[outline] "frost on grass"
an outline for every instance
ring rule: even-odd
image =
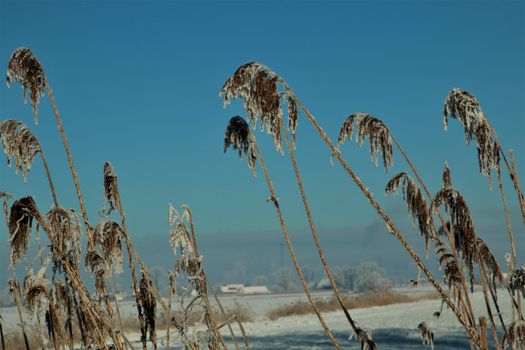
[[[274,145],[279,152],[283,153],[282,145],[281,130],[283,123],[283,104],[287,105],[288,122],[287,123],[288,129],[291,133],[294,144],[296,139],[296,130],[298,122],[298,114],[297,103],[293,94],[288,88],[284,80],[264,65],[256,62],[249,62],[240,66],[226,81],[220,91],[220,95],[224,97],[224,104],[225,108],[232,100],[239,98],[243,99],[243,106],[247,113],[247,118],[255,129],[259,123],[261,132],[265,131],[273,136]],[[286,92],[280,92],[281,87]]]
[[[465,139],[468,144],[473,138],[476,145],[480,172],[484,175],[488,177],[490,186],[491,180],[491,172],[493,169],[500,170],[500,156],[498,144],[496,140],[494,132],[481,108],[479,103],[475,96],[464,90],[459,88],[454,88],[449,93],[444,103],[443,116],[444,129],[448,130],[448,117],[456,119],[462,124],[464,131]]]
[[[345,121],[339,132],[338,141],[338,146],[342,145],[346,139],[352,140],[355,130],[355,139],[358,145],[362,146],[365,140],[368,139],[370,146],[370,154],[371,160],[375,162],[376,166],[378,165],[379,154],[382,157],[385,170],[389,171],[393,163],[393,156],[392,137],[390,131],[381,120],[367,113],[361,112],[357,112],[349,116]]]
[[[34,159],[41,150],[40,144],[37,138],[25,124],[17,120],[6,120],[0,123],[0,139],[8,161],[8,166],[11,166],[11,158],[15,158],[15,174],[21,171],[25,181],[27,181],[27,172],[31,169]]]
[[[27,100],[27,93],[29,90],[30,102],[32,106],[34,115],[34,120],[35,124],[38,124],[38,107],[41,95],[43,96],[47,87],[47,79],[41,64],[34,54],[30,49],[21,47],[14,50],[8,62],[6,78],[6,83],[9,88],[12,82],[19,82],[23,88],[24,104]]]

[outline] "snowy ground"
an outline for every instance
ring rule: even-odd
[[[349,310],[352,316],[359,326],[372,329],[374,337],[380,349],[425,349],[419,338],[418,324],[424,320],[434,332],[436,349],[464,349],[468,347],[463,329],[450,311],[445,309],[439,319],[433,318],[432,314],[440,308],[441,300],[435,299],[410,303]],[[332,349],[331,344],[322,329],[315,315],[293,316],[270,321],[265,316],[268,311],[284,304],[305,299],[303,294],[272,294],[253,296],[225,296],[220,298],[226,308],[238,304],[250,309],[255,317],[255,321],[244,324],[252,349]],[[342,311],[324,313],[327,323],[345,349],[360,349],[359,345],[354,341],[347,340],[351,331]],[[473,294],[473,305],[477,317],[487,314],[481,291]],[[503,291],[499,292],[501,310],[504,318],[507,322],[511,317],[510,301]],[[17,324],[16,308],[1,309],[5,324]],[[132,302],[125,302],[122,306],[122,314],[132,313],[134,306]],[[428,292],[428,288],[401,291],[413,293]],[[158,336],[161,347],[165,339],[164,331],[159,331]],[[316,298],[328,297],[330,292],[316,293]],[[138,334],[127,334],[130,340],[135,341],[139,339]],[[225,326],[224,336],[230,335]],[[240,334],[239,330],[234,326],[235,333]],[[140,348],[138,341],[136,347]]]

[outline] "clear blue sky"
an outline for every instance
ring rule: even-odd
[[[395,1],[389,2],[295,1],[277,2],[235,1],[155,2],[95,1],[30,2],[0,0],[0,67],[5,67],[12,50],[20,46],[31,47],[43,64],[58,103],[93,222],[102,203],[102,165],[107,159],[113,162],[119,176],[124,205],[132,234],[139,238],[154,234],[167,234],[167,202],[192,206],[198,230],[204,234],[253,233],[279,229],[272,207],[265,202],[268,194],[262,175],[252,179],[248,166],[233,153],[223,154],[223,132],[231,115],[242,113],[240,102],[224,110],[218,94],[223,83],[240,64],[250,60],[262,62],[284,77],[333,139],[348,114],[362,110],[383,118],[406,149],[434,193],[439,189],[443,161],[448,160],[453,172],[453,181],[470,203],[478,226],[486,229],[486,234],[503,234],[504,223],[498,191],[488,192],[485,178],[479,175],[474,145],[466,146],[459,123],[451,121],[448,133],[442,129],[442,104],[451,87],[462,87],[477,96],[505,146],[516,150],[521,177],[525,181],[525,2],[497,1]],[[328,150],[301,115],[298,130],[298,157],[317,223],[322,230],[367,226],[376,220],[375,214],[338,165],[330,167]],[[35,130],[47,154],[63,205],[79,208],[48,98],[41,101],[39,127],[33,126],[31,107],[22,103],[22,92],[18,84],[9,89],[0,84],[0,118],[22,119]],[[273,150],[269,136],[258,133],[283,209],[291,227],[299,231],[306,227],[289,160]],[[343,147],[351,165],[387,208],[393,209],[398,220],[407,220],[400,198],[384,199],[382,191],[390,176],[406,168],[397,153],[390,175],[369,162],[367,145],[361,150],[354,144]],[[20,196],[33,193],[42,209],[51,206],[51,200],[38,159],[26,184],[1,162],[0,188]],[[516,230],[523,236],[514,193],[507,187]]]

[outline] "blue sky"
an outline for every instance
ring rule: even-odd
[[[504,235],[504,220],[498,191],[488,192],[486,179],[479,174],[474,146],[465,146],[461,125],[451,120],[448,133],[442,129],[442,104],[451,87],[462,87],[478,97],[505,148],[515,149],[522,180],[525,176],[525,3],[521,1],[452,1],[334,2],[330,1],[242,2],[238,1],[156,2],[95,1],[32,2],[0,0],[0,66],[5,67],[12,51],[19,46],[31,47],[44,66],[62,116],[89,209],[90,220],[95,222],[102,202],[102,167],[105,160],[112,161],[118,174],[130,230],[135,238],[167,234],[167,203],[191,205],[198,230],[204,235],[251,234],[279,230],[273,208],[265,202],[268,194],[262,174],[253,179],[246,164],[233,153],[223,154],[223,133],[230,116],[243,113],[240,101],[224,110],[218,94],[223,83],[238,66],[252,59],[266,64],[283,77],[334,140],[347,115],[362,110],[373,114],[387,123],[435,193],[439,188],[443,164],[446,159],[452,170],[453,180],[470,204],[481,235]],[[329,151],[304,118],[300,115],[297,146],[298,159],[317,225],[325,231],[367,226],[376,221],[374,212],[339,166],[329,166]],[[65,156],[47,96],[41,101],[39,126],[33,126],[31,107],[22,103],[22,92],[17,84],[9,89],[0,85],[0,118],[25,120],[39,137],[52,169],[62,205],[78,208]],[[273,150],[269,136],[257,133],[286,217],[291,228],[300,232],[307,227],[289,160]],[[369,161],[367,145],[360,149],[353,143],[342,150],[356,172],[400,222],[408,222],[400,198],[383,198],[383,187],[391,176],[406,169],[398,153],[389,175]],[[1,188],[20,196],[32,193],[42,208],[50,207],[51,199],[38,159],[26,184],[3,164],[0,169]],[[523,235],[514,194],[506,181],[509,202],[517,235]]]

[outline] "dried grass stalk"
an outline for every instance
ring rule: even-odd
[[[487,176],[489,180],[489,185],[491,182],[491,171],[494,169],[500,170],[500,155],[498,145],[488,121],[481,108],[479,103],[475,97],[465,90],[458,88],[454,88],[449,93],[444,103],[443,118],[444,129],[447,130],[448,126],[448,117],[456,119],[463,125],[466,143],[468,143],[473,139],[475,140],[478,156],[479,167],[482,174]]]
[[[8,160],[8,165],[11,166],[11,158],[15,158],[15,174],[21,171],[25,181],[27,179],[27,172],[31,169],[34,159],[41,151],[41,147],[37,138],[25,124],[17,120],[6,120],[0,123],[0,138],[3,148]]]
[[[381,155],[385,170],[389,170],[393,164],[393,156],[392,137],[390,131],[381,120],[367,113],[358,112],[349,116],[345,121],[339,133],[338,142],[338,146],[342,145],[346,139],[351,140],[355,129],[355,139],[359,146],[361,146],[367,138],[370,144],[370,156],[377,166],[378,164],[379,153]]]
[[[35,124],[38,124],[38,108],[40,97],[44,95],[47,87],[47,79],[41,64],[34,54],[30,49],[21,47],[14,50],[8,62],[6,81],[7,86],[9,87],[12,81],[18,82],[22,85],[24,92],[24,104],[27,100],[27,92],[29,89],[30,98],[30,102],[32,106],[34,114],[34,120]]]
[[[118,187],[118,183],[117,176],[111,163],[107,161],[104,165],[104,188],[105,198],[110,205],[110,211],[115,210],[120,211],[120,196]]]
[[[224,97],[224,106],[228,105],[232,99],[242,98],[244,101],[244,107],[247,112],[250,121],[255,128],[260,117],[260,131],[266,129],[268,133],[272,135],[276,149],[282,153],[282,141],[281,137],[282,111],[278,86],[279,81],[278,76],[266,67],[256,62],[248,62],[237,69],[230,78],[226,81],[221,90],[220,95]],[[293,132],[295,132],[296,119],[289,122],[292,127]],[[296,118],[293,111],[293,106],[288,105],[292,113],[291,119]]]
[[[11,208],[9,218],[8,226],[9,226],[11,249],[10,266],[14,267],[22,256],[26,256],[27,252],[30,234],[33,220],[37,213],[38,212],[34,200],[31,196],[24,197],[14,202]]]
[[[224,153],[231,146],[234,150],[238,151],[241,160],[244,154],[247,160],[249,168],[251,169],[254,177],[256,173],[256,160],[257,160],[254,148],[253,142],[250,137],[250,130],[247,122],[241,116],[235,116],[230,119],[225,132],[224,141]]]
[[[385,196],[389,193],[393,193],[397,194],[401,184],[403,199],[407,202],[408,210],[412,217],[415,226],[417,220],[417,222],[419,231],[425,240],[425,250],[428,257],[429,241],[435,237],[432,221],[432,217],[427,202],[418,185],[407,173],[401,172],[393,177],[387,184],[385,188]]]

